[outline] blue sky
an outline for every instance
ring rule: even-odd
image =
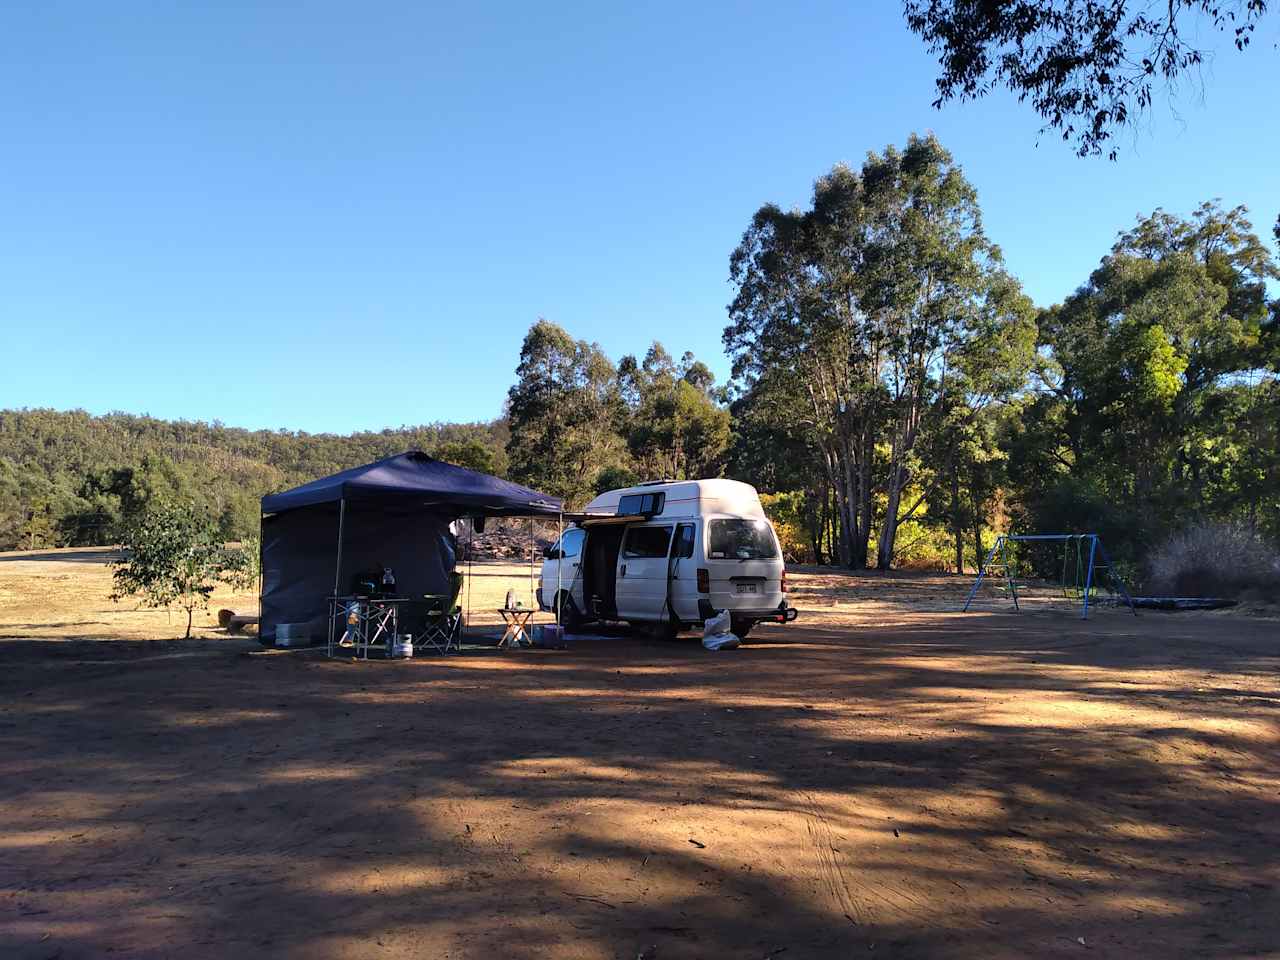
[[[759,204],[804,205],[814,179],[840,160],[859,165],[866,152],[933,129],[977,185],[988,231],[1037,303],[1055,303],[1085,279],[1121,228],[1158,205],[1182,214],[1207,197],[1248,205],[1265,237],[1280,210],[1280,129],[1272,91],[1280,88],[1276,17],[1268,18],[1248,54],[1221,49],[1199,90],[1186,86],[1173,106],[1163,100],[1117,162],[1079,159],[1053,135],[1037,136],[1038,117],[1006,96],[932,110],[935,64],[902,23],[899,3],[568,4],[117,3],[9,2],[0,13],[0,323],[6,348],[0,405],[118,410],[247,426],[344,432],[442,420],[486,419],[499,414],[527,326],[543,315],[618,357],[660,339],[674,355],[691,349],[722,376],[728,256]]]

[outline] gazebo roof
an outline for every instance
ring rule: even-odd
[[[563,500],[503,479],[437,460],[420,451],[410,451],[346,470],[280,493],[264,496],[261,501],[263,514],[269,514],[344,500],[380,501],[407,506],[419,501],[422,507],[456,515],[519,516],[557,516],[563,509]]]

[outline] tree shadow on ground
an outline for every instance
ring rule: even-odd
[[[22,663],[0,676],[0,832],[6,849],[0,872],[8,913],[0,943],[11,956],[223,956],[235,951],[299,957],[426,956],[499,957],[654,957],[1041,956],[1246,955],[1280,943],[1274,675],[1280,649],[1274,628],[1165,621],[1159,626],[974,615],[928,618],[882,631],[814,627],[761,633],[770,643],[712,655],[693,642],[599,639],[567,649],[353,664],[306,656],[222,657],[47,671]]]
[[[112,548],[79,548],[72,550],[55,550],[47,551],[37,550],[25,552],[0,552],[0,563],[17,562],[42,562],[81,563],[103,565],[122,558],[123,552]]]

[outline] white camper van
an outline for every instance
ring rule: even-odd
[[[734,633],[743,638],[757,621],[790,622],[797,612],[787,604],[785,566],[776,536],[753,486],[726,478],[689,481],[658,481],[604,493],[594,499],[555,545],[545,551],[537,597],[541,609],[554,612],[558,599],[562,622],[570,628],[591,620],[614,620],[650,625],[671,635],[686,627],[700,627],[704,620],[729,609]]]

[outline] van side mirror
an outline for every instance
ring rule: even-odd
[[[544,559],[558,559],[560,555],[558,551],[552,546],[544,548],[543,555]]]

